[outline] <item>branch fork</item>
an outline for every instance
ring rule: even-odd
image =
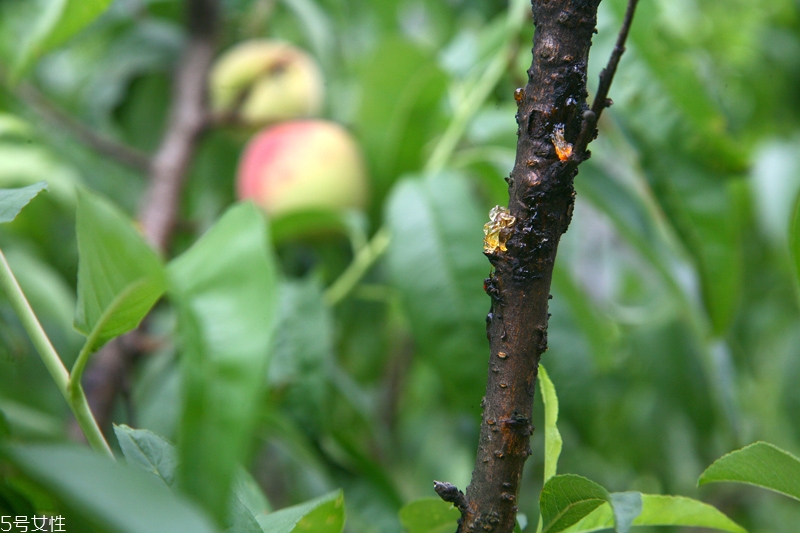
[[[512,221],[500,227],[500,208],[495,208],[486,229],[485,253],[494,270],[483,284],[492,301],[486,320],[491,352],[477,456],[470,485],[464,494],[450,483],[436,481],[433,488],[443,500],[453,503],[461,513],[457,533],[512,533],[516,519],[516,501],[525,460],[531,454],[530,443],[533,398],[540,356],[546,351],[549,292],[558,243],[571,220],[575,194],[572,184],[580,163],[591,156],[586,147],[597,134],[596,124],[603,110],[611,104],[607,94],[623,50],[637,0],[629,0],[625,21],[608,64],[600,76],[600,85],[591,108],[587,105],[586,66],[600,0],[554,0],[532,3],[535,26],[533,60],[526,88],[516,90],[518,141],[515,166],[507,180],[509,187],[509,210],[502,210],[505,220]],[[569,145],[567,138],[576,139]]]

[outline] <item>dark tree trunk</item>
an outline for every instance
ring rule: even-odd
[[[596,134],[596,118],[607,104],[604,93],[595,113],[587,105],[587,65],[599,0],[534,0],[532,4],[535,32],[532,63],[525,88],[516,90],[518,134],[516,162],[509,179],[509,205],[507,211],[496,207],[487,228],[485,252],[495,271],[485,282],[485,287],[492,300],[487,326],[491,352],[478,451],[471,481],[465,495],[448,483],[435,482],[435,489],[443,499],[453,502],[461,512],[458,533],[509,533],[513,531],[517,509],[517,496],[524,464],[530,453],[531,421],[534,391],[540,357],[547,349],[548,302],[553,267],[560,238],[570,223],[574,201],[573,181],[579,163],[588,157],[585,147]]]

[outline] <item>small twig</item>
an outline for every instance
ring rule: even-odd
[[[450,483],[446,482],[434,481],[434,491],[439,495],[442,500],[453,503],[455,507],[462,511],[466,511],[468,504],[468,502],[463,492]]]
[[[54,125],[62,128],[69,133],[76,139],[95,151],[135,170],[146,172],[150,170],[150,157],[145,153],[100,134],[61,109],[47,99],[36,87],[29,83],[22,83],[14,90],[14,94],[33,109],[47,121]]]
[[[574,147],[574,152],[577,157],[585,159],[585,151],[587,146],[597,135],[596,125],[604,109],[611,106],[613,102],[607,97],[620,59],[625,50],[625,46],[634,15],[638,0],[629,0],[623,22],[607,66],[601,71],[599,85],[590,111],[584,113],[581,131]]]

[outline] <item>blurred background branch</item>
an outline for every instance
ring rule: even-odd
[[[173,91],[167,126],[159,147],[152,158],[147,186],[138,216],[142,231],[151,245],[163,255],[168,257],[170,241],[180,206],[183,187],[200,136],[206,127],[209,115],[207,92],[207,78],[216,49],[219,20],[218,0],[186,0],[184,9],[187,20],[187,42],[175,71]],[[128,374],[141,353],[146,322],[137,330],[110,342],[94,356],[85,374],[84,385],[87,397],[101,427],[109,428],[115,403],[121,392],[126,398],[126,405],[130,406]]]
[[[14,94],[27,104],[55,127],[62,128],[76,139],[101,154],[141,172],[149,172],[151,167],[150,156],[140,151],[101,134],[74,118],[71,114],[60,109],[43,95],[32,83],[23,82],[13,88]]]

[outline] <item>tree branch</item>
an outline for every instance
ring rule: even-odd
[[[621,57],[625,50],[625,45],[633,19],[638,0],[629,0],[626,10],[625,17],[616,41],[615,47],[609,59],[607,66],[601,71],[597,94],[596,94],[590,111],[584,112],[584,122],[580,133],[575,145],[575,153],[583,160],[588,159],[589,155],[586,151],[586,147],[597,135],[596,125],[604,109],[611,106],[613,102],[608,97],[608,92],[616,72],[617,66]]]
[[[185,4],[189,37],[176,74],[167,129],[152,162],[149,185],[139,212],[139,220],[146,238],[161,254],[166,254],[177,218],[183,186],[200,136],[208,124],[208,111],[206,99],[207,76],[214,57],[219,11],[218,0],[188,0]],[[84,377],[84,387],[91,406],[101,427],[107,427],[111,417],[113,405],[118,393],[125,387],[128,371],[141,351],[143,333],[141,328],[108,343],[94,358]]]
[[[206,98],[207,76],[215,54],[215,38],[218,15],[217,0],[188,0],[186,7],[188,18],[189,41],[185,50],[177,73],[168,126],[160,147],[154,156],[149,186],[139,213],[139,217],[145,236],[158,251],[165,252],[175,225],[181,192],[187,171],[196,147],[197,140],[208,123],[208,112]]]
[[[477,456],[471,482],[464,496],[450,484],[437,482],[436,491],[447,501],[454,502],[461,511],[458,533],[512,533],[517,510],[516,502],[524,464],[531,452],[529,448],[533,398],[540,357],[547,349],[548,304],[552,272],[559,240],[570,224],[574,200],[573,180],[582,157],[566,139],[577,139],[586,126],[585,115],[593,113],[595,118],[606,104],[606,95],[622,52],[633,11],[632,7],[611,61],[601,77],[600,108],[595,113],[587,106],[586,71],[599,0],[552,0],[532,2],[535,31],[532,62],[526,87],[515,92],[518,108],[518,141],[515,165],[509,177],[509,209],[494,208],[487,229],[485,252],[495,271],[485,281],[485,288],[492,301],[487,323],[491,352]]]
[[[100,134],[57,107],[44,96],[36,87],[29,83],[23,83],[13,90],[16,97],[17,97],[39,113],[44,119],[52,124],[62,128],[93,150],[135,170],[146,172],[150,170],[150,159],[148,155],[131,147]]]

